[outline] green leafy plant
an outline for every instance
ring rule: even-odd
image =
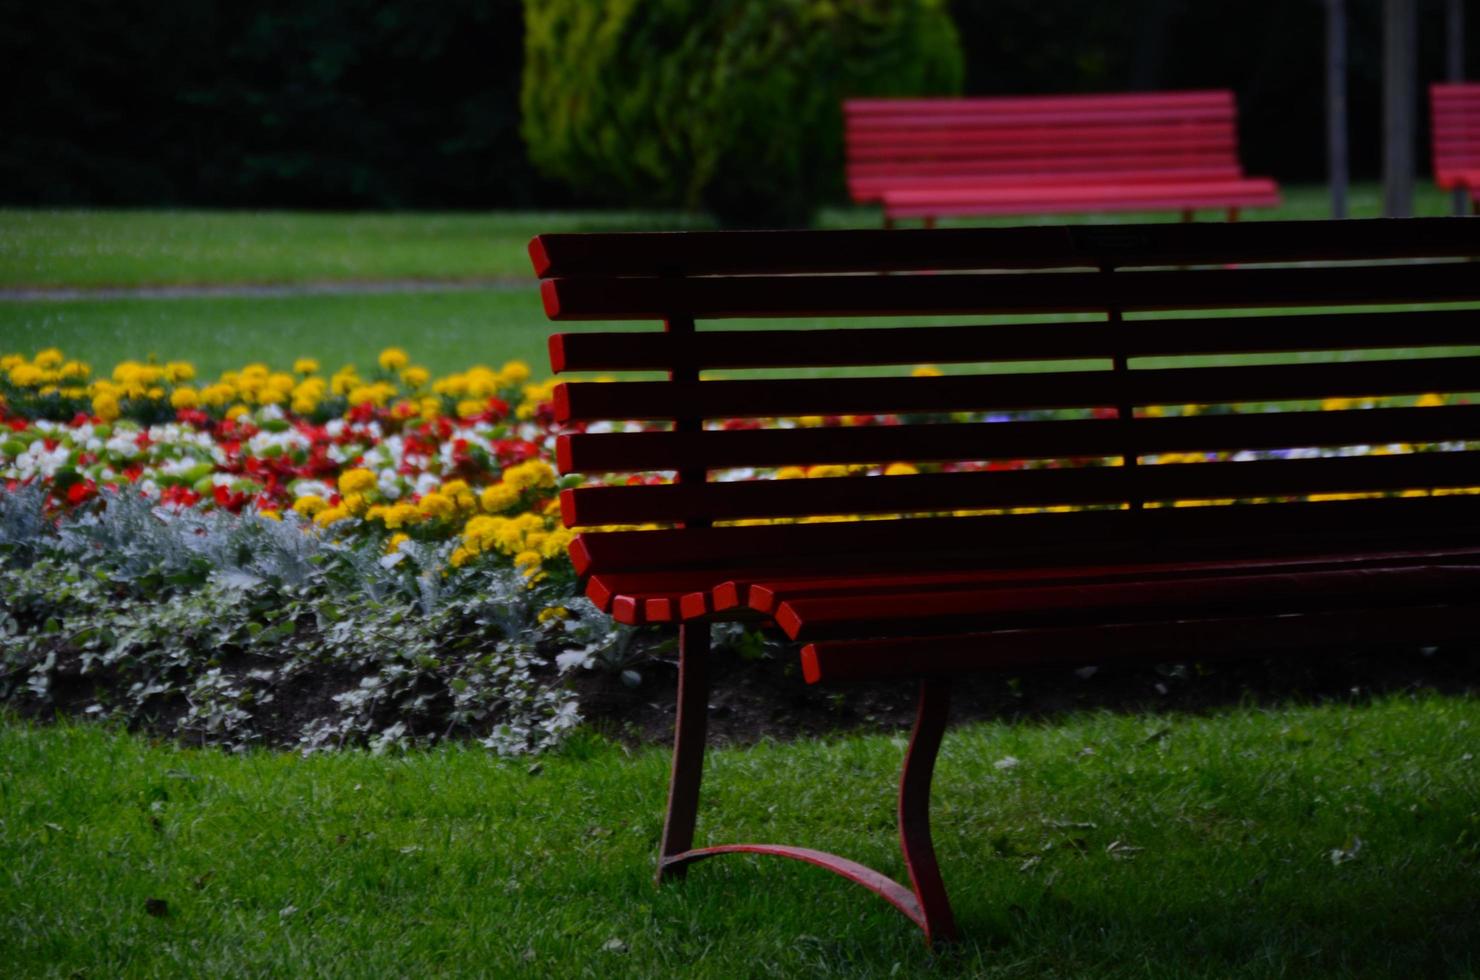
[[[526,60],[522,98],[524,135],[532,162],[540,169],[585,191],[625,203],[710,209],[725,224],[790,225],[804,223],[819,203],[840,193],[842,185],[840,100],[849,96],[953,94],[961,90],[962,58],[953,21],[941,0],[677,0],[642,4],[629,0],[525,0]]]

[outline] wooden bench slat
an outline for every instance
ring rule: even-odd
[[[814,555],[852,556],[862,565],[933,564],[943,568],[979,565],[986,553],[1005,559],[1017,553],[1048,562],[1061,553],[1067,561],[1088,562],[1087,556],[1127,549],[1142,561],[1159,548],[1218,546],[1223,557],[1277,554],[1282,539],[1305,540],[1307,549],[1316,542],[1400,542],[1400,547],[1422,547],[1435,528],[1443,528],[1444,543],[1453,547],[1473,539],[1480,527],[1475,500],[1462,495],[1149,510],[1108,510],[978,517],[955,517],[582,533],[571,543],[570,554],[577,574],[733,567],[737,563],[770,562],[782,567],[803,565]]]
[[[1443,452],[1403,455],[1094,468],[1090,473],[1074,468],[883,477],[850,477],[649,486],[584,488],[562,493],[562,513],[566,527],[662,522],[959,510],[977,508],[1117,504],[1135,501],[1164,501],[1392,491],[1480,486],[1480,452]]]
[[[557,321],[634,319],[829,316],[883,317],[888,316],[1227,308],[1472,301],[1480,299],[1480,277],[1468,263],[1347,267],[1142,271],[1111,275],[1084,272],[873,276],[759,276],[748,278],[566,278],[544,280],[542,294],[547,315]]]
[[[783,576],[767,579],[763,573],[754,573],[714,586],[715,608],[726,609],[743,605],[760,614],[773,614],[782,601],[842,595],[862,595],[918,590],[929,587],[955,588],[986,585],[1100,583],[1130,580],[1152,580],[1195,575],[1205,577],[1273,572],[1348,569],[1376,566],[1397,568],[1432,563],[1441,557],[1480,561],[1480,548],[1350,554],[1311,553],[1262,558],[1160,563],[1137,562],[1081,567],[1018,568],[1004,567],[918,573],[899,572],[843,575],[835,569],[831,576]]]
[[[802,650],[803,675],[811,683],[1129,661],[1202,661],[1263,651],[1305,650],[1327,646],[1346,648],[1382,643],[1411,644],[1415,622],[1423,623],[1423,636],[1434,642],[1480,636],[1480,604],[1422,604],[1397,608],[1362,608],[1297,614],[1229,616],[1137,623],[1114,623],[943,636],[807,643]]]
[[[663,420],[681,416],[714,419],[896,414],[923,414],[1104,407],[1125,403],[1137,406],[1260,402],[1337,397],[1354,398],[1471,391],[1477,384],[1480,357],[1453,357],[1225,367],[1150,368],[1118,373],[1109,370],[897,378],[788,379],[752,381],[564,383],[555,388],[553,399],[556,420],[564,422],[609,419]]]
[[[571,435],[559,438],[556,460],[562,473],[609,473],[675,470],[682,466],[703,469],[867,463],[968,461],[1097,457],[1182,452],[1258,450],[1474,440],[1480,432],[1480,405],[1459,405],[1427,408],[1361,409],[1342,412],[1283,412],[1138,418],[1127,425],[1118,420],[1046,420],[1006,424],[948,423],[917,425]]]
[[[1421,312],[1318,314],[1253,317],[1193,317],[1121,323],[1042,323],[1027,331],[1011,326],[890,327],[795,330],[710,330],[687,333],[637,331],[552,334],[548,342],[554,371],[672,370],[676,364],[708,369],[935,364],[981,362],[1254,353],[1382,348],[1401,335],[1405,348],[1472,345],[1480,341],[1475,310],[1432,310]]]
[[[669,232],[538,235],[528,245],[535,272],[541,277],[689,276],[923,270],[1019,269],[1074,267],[1183,265],[1299,261],[1342,261],[1475,255],[1480,231],[1449,218],[1248,222],[1231,226],[1200,224],[908,230]]]
[[[917,113],[943,110],[956,105],[967,107],[980,106],[1013,110],[1033,111],[1045,107],[1059,106],[1070,107],[1108,105],[1165,107],[1232,104],[1232,93],[1226,89],[1185,90],[1152,92],[1065,94],[1041,94],[1022,96],[965,97],[957,99],[923,98],[866,97],[851,99],[845,103],[845,111],[854,113],[883,112]]]
[[[1413,600],[1473,602],[1480,583],[1480,565],[1442,558],[1437,563],[1393,568],[1370,567],[1241,576],[1184,577],[1143,581],[1008,588],[978,588],[792,599],[781,603],[775,612],[775,621],[792,640],[810,640],[846,634],[857,636],[900,634],[901,630],[951,633],[980,628],[1018,628],[1101,618],[1108,612],[1123,619],[1176,617],[1240,612],[1309,611],[1356,604],[1389,605],[1411,604]]]

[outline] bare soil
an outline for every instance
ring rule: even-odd
[[[1206,713],[1233,706],[1361,702],[1379,695],[1405,691],[1433,691],[1470,696],[1480,695],[1480,644],[1439,648],[1387,648],[1357,652],[1336,650],[1305,652],[1273,658],[1200,663],[1062,668],[962,677],[952,683],[952,722],[1043,719],[1084,711]],[[865,682],[826,686],[805,684],[795,646],[768,643],[764,655],[743,656],[730,647],[719,647],[713,652],[709,723],[710,744],[733,745],[860,732],[907,730],[913,720],[915,684],[909,681]],[[639,683],[616,672],[589,671],[576,679],[583,715],[600,731],[631,745],[661,744],[672,740],[678,662],[668,651],[634,667]]]

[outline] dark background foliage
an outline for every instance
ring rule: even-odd
[[[4,138],[0,142],[0,201],[12,204],[429,208],[557,206],[580,202],[577,192],[537,176],[518,132],[523,18],[519,0],[304,0],[243,3],[220,0],[0,0],[0,65],[5,93]],[[1235,4],[1189,0],[954,0],[952,5],[965,55],[967,92],[983,94],[1227,86],[1238,94],[1245,161],[1250,171],[1289,180],[1317,181],[1324,175],[1322,4],[1316,0],[1248,0]],[[1359,177],[1376,177],[1379,157],[1380,0],[1349,0],[1353,171]],[[1442,77],[1442,1],[1421,0],[1419,18],[1421,83]],[[1480,40],[1480,15],[1467,23],[1472,66]]]

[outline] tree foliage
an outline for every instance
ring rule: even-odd
[[[842,186],[840,99],[853,95],[950,94],[960,91],[963,64],[955,29],[943,2],[936,0],[661,0],[527,0],[522,130],[535,166],[587,193],[599,190],[618,203],[709,209],[728,224],[796,224]]]

